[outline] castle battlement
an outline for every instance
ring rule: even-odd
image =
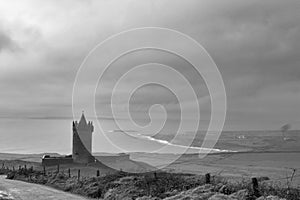
[[[94,132],[94,128],[93,123],[92,121],[88,121],[88,122],[85,126],[84,122],[83,124],[79,126],[79,125],[78,121],[73,121],[73,124],[74,122],[76,129],[77,127],[77,131],[78,129],[82,130],[86,129],[87,130],[91,130],[89,131]]]

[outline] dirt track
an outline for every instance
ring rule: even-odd
[[[40,199],[47,200],[70,200],[68,199],[77,200],[85,200],[87,199],[76,195],[75,195],[57,190],[41,185],[33,184],[20,181],[10,180],[5,179],[5,176],[0,176],[0,199],[9,200],[42,200]]]

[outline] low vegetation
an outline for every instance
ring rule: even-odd
[[[92,198],[103,198],[107,200],[120,199],[132,199],[145,200],[164,199],[168,200],[183,199],[203,199],[216,200],[220,199],[247,200],[257,199],[261,200],[266,199],[278,199],[283,198],[289,200],[298,200],[300,195],[300,188],[285,187],[274,183],[266,178],[259,179],[259,194],[255,194],[252,184],[250,180],[236,181],[230,180],[220,177],[211,177],[211,184],[206,184],[207,179],[203,176],[187,174],[182,174],[162,172],[146,173],[141,174],[127,173],[120,171],[116,173],[104,175],[97,177],[83,177],[71,176],[67,173],[61,172],[57,173],[53,172],[49,172],[45,174],[42,170],[35,170],[31,168],[26,169],[22,168],[14,171],[3,168],[0,172],[7,174],[7,178],[19,180],[46,185],[65,191],[81,195]]]

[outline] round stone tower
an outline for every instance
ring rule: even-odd
[[[92,134],[94,130],[93,124],[91,121],[87,122],[83,112],[80,120],[79,123],[77,121],[73,122],[73,146],[72,155],[74,162],[81,163],[87,163],[94,162],[94,158],[92,155]]]

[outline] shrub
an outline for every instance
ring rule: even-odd
[[[8,173],[6,178],[9,179],[14,179],[15,177],[15,172],[10,172]]]

